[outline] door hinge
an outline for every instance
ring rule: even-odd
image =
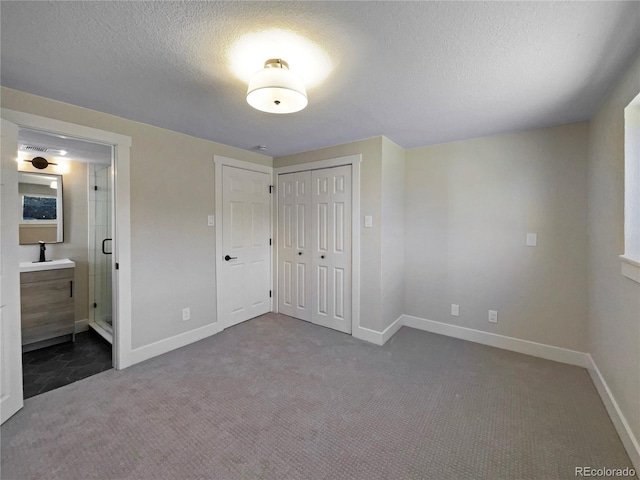
[[[95,186],[94,187],[94,191],[97,191],[98,189],[97,185]]]
[[[271,299],[272,295],[272,290],[270,290],[269,292],[269,296]]]
[[[119,263],[116,262],[115,265],[115,269],[118,270],[119,268]]]
[[[269,242],[270,247],[272,244],[272,240],[270,237]]]
[[[269,185],[269,193],[271,194],[273,189],[273,185]]]
[[[93,303],[93,307],[94,309],[97,308],[97,303]]]

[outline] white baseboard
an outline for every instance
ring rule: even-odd
[[[185,346],[216,334],[221,330],[216,322],[166,339],[134,349],[130,353],[130,365],[136,364],[151,358]]]
[[[382,333],[374,330],[369,329],[364,327],[356,326],[352,332],[352,336],[358,339],[377,345],[381,346],[383,344]]]
[[[89,330],[89,319],[84,319],[75,322],[75,334],[80,333]]]
[[[640,472],[640,444],[634,435],[631,429],[606,382],[590,354],[586,354],[588,355],[589,364],[587,368],[598,392],[629,456],[637,472]]]
[[[403,325],[421,330],[482,344],[568,364],[587,368],[589,364],[588,354],[558,347],[505,336],[430,320],[408,315],[403,315]]]
[[[380,346],[385,344],[403,325],[402,320],[403,314],[390,325],[382,332],[377,331],[363,327],[358,326],[353,330],[352,334],[354,337]]]
[[[382,346],[403,326],[403,315],[401,315],[388,327],[382,332]]]

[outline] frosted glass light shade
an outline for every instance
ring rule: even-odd
[[[248,86],[247,97],[247,102],[255,109],[266,112],[280,114],[293,113],[304,109],[308,103],[305,87],[301,79],[289,70],[285,61],[277,60],[270,60],[265,63],[265,68],[253,74]]]

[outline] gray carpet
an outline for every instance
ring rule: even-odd
[[[368,344],[344,334],[272,313],[232,328],[200,342],[121,371],[111,370],[27,400],[24,408],[1,428],[2,479],[456,479],[574,479],[574,467],[632,467],[586,370],[403,327],[383,348]]]

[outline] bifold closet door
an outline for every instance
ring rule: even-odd
[[[351,165],[311,171],[312,234],[312,256],[311,260],[312,270],[312,322],[324,326],[351,334],[351,213]]]
[[[278,229],[278,257],[279,261],[278,278],[279,289],[278,308],[281,313],[351,334],[351,166],[338,167],[280,175],[278,182],[279,208]]]
[[[302,172],[280,175],[278,188],[279,202],[278,236],[279,240],[279,283],[278,308],[281,313],[308,321],[311,321],[311,288],[310,284],[311,266],[311,234],[311,171]]]

